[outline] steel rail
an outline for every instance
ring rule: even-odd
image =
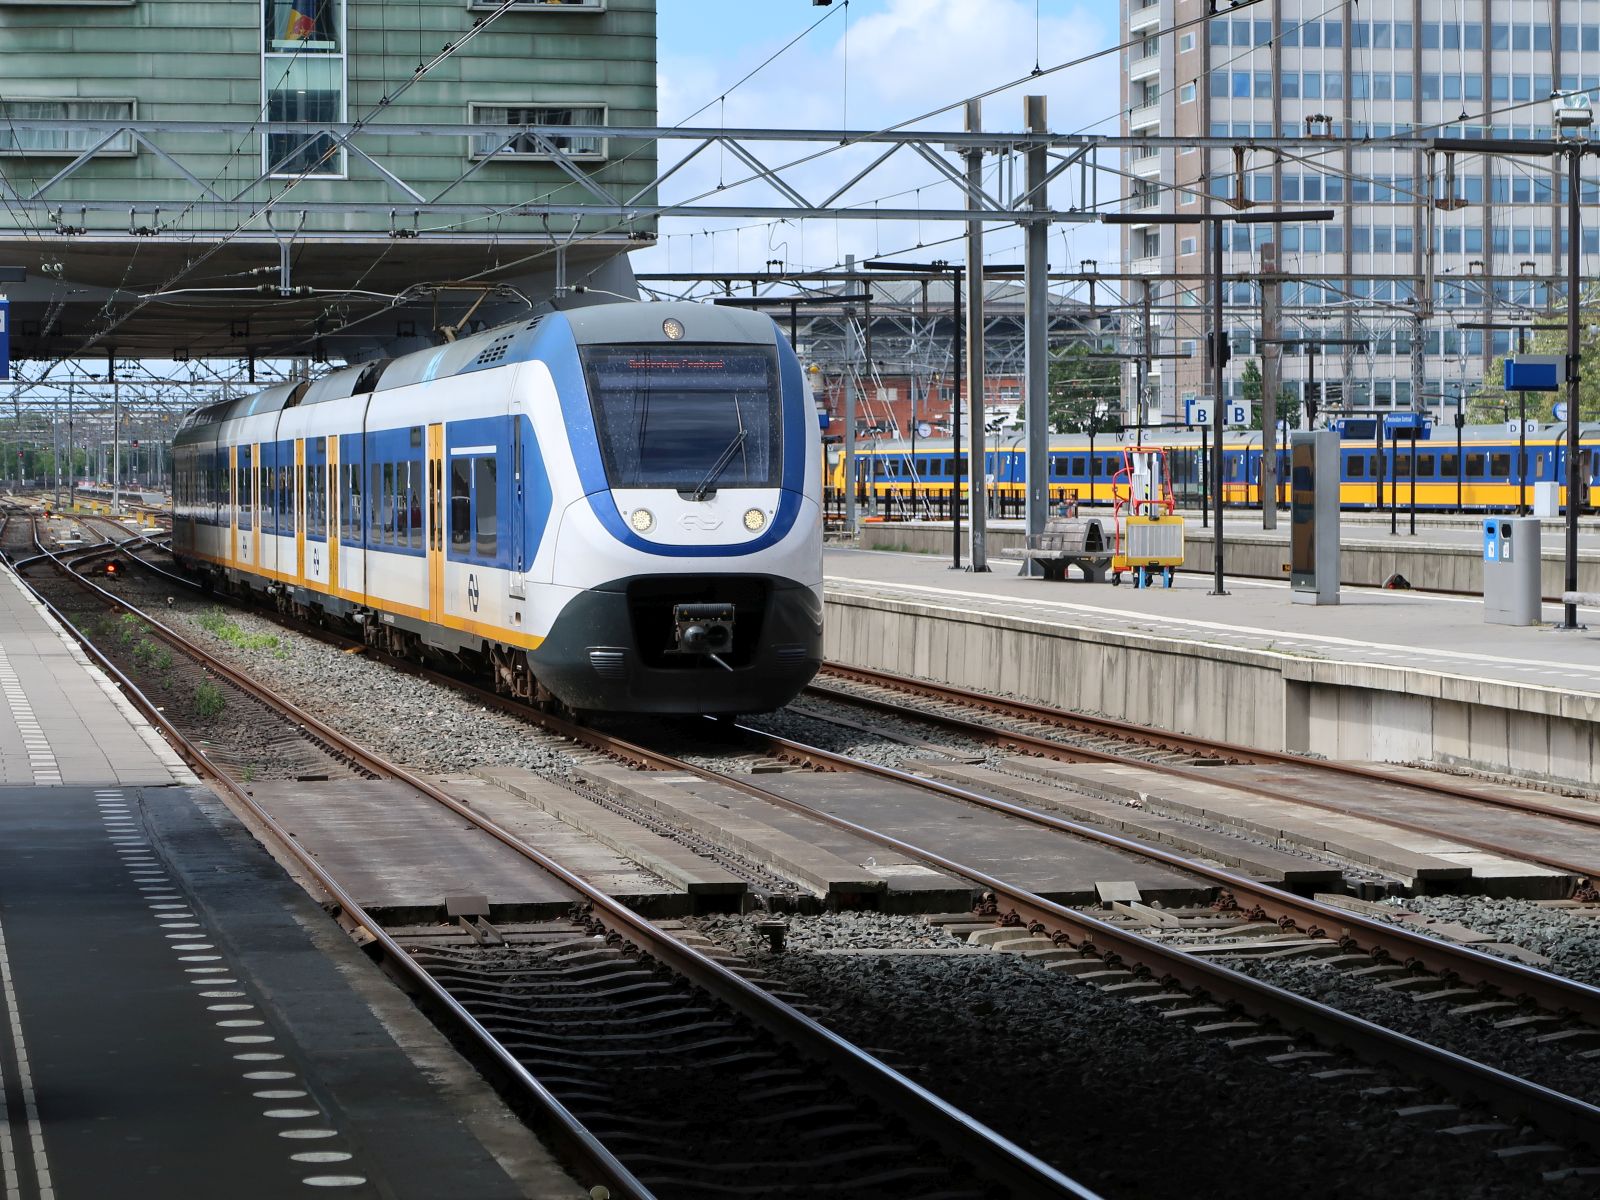
[[[141,689],[84,635],[66,614],[19,574],[19,581],[146,716],[201,773],[223,789],[273,836],[276,842],[332,897],[355,926],[369,934],[381,949],[386,962],[399,970],[408,983],[418,988],[519,1086],[526,1091],[550,1123],[548,1130],[592,1176],[589,1185],[603,1184],[619,1197],[654,1200],[653,1195],[591,1132],[456,999],[437,982],[286,829],[244,789],[209,760]],[[59,569],[171,635],[164,626],[58,563]],[[177,638],[180,644],[211,666],[210,656]]]
[[[1071,1197],[1080,1200],[1097,1200],[1096,1194],[778,998],[768,994],[712,958],[674,938],[497,823],[397,765],[386,762],[290,702],[272,694],[127,601],[74,574],[76,580],[143,619],[162,635],[221,675],[296,720],[375,773],[407,784],[468,820],[581,895],[610,927],[623,931],[632,942],[679,974],[776,1036],[818,1058],[876,1100],[922,1125],[932,1137],[985,1172],[988,1180],[1013,1190],[1015,1197]],[[368,929],[379,932],[374,923],[362,921]]]
[[[1408,778],[1357,764],[1307,758],[1283,752],[1255,750],[1230,743],[1161,732],[1104,718],[1084,717],[1041,706],[919,680],[907,680],[870,670],[826,664],[827,672],[875,686],[981,707],[1066,728],[1084,727],[1086,731],[1204,756],[1235,758],[1252,765],[1284,765],[1341,775],[1600,829],[1600,814],[1579,813],[1510,797],[1502,797],[1434,781]],[[1111,751],[1075,746],[1024,733],[998,729],[954,716],[910,708],[887,700],[813,686],[818,694],[991,739],[1008,741],[1057,759],[1134,766],[1214,786],[1220,782],[1209,769],[1152,761]],[[1428,836],[1441,836],[1484,851],[1530,861],[1589,880],[1600,878],[1600,863],[1582,863],[1554,855],[1522,851],[1489,840],[1392,815],[1369,819]],[[1282,789],[1229,778],[1224,784],[1230,789],[1282,802]],[[1365,815],[1297,792],[1294,803],[1345,816]]]
[[[1289,892],[1219,867],[1210,866],[1176,853],[1092,826],[893,767],[857,759],[735,723],[735,727],[759,744],[838,769],[862,772],[937,793],[1122,850],[1210,880],[1230,891],[1242,903],[1258,905],[1272,915],[1292,917],[1296,926],[1310,932],[1339,926],[1346,937],[1352,929],[1362,932],[1369,943],[1402,962],[1412,961],[1435,973],[1457,976],[1470,967],[1473,977],[1512,998],[1525,997],[1551,1012],[1568,1012],[1587,1023],[1600,1025],[1600,988],[1464,946],[1452,944]],[[786,802],[797,810],[827,819],[826,815],[797,802]]]
[[[1241,903],[1258,905],[1276,917],[1290,916],[1301,929],[1338,928],[1360,930],[1367,944],[1403,962],[1413,962],[1438,974],[1459,975],[1463,966],[1471,966],[1475,978],[1511,998],[1524,997],[1548,1011],[1570,1013],[1589,1024],[1600,1025],[1600,988],[1466,947],[1459,947],[1356,913],[1330,906],[1220,868],[1089,825],[938,781],[800,743],[745,726],[737,726],[745,736],[773,745],[783,752],[832,769],[865,771],[1082,837],[1206,878],[1231,891]],[[452,688],[469,690],[475,699],[603,752],[615,752],[665,771],[687,771],[709,781],[737,787],[752,796],[825,821],[835,818],[741,779],[720,774],[543,712],[411,662],[387,659],[398,669],[420,674]],[[1047,748],[1096,760],[1151,767],[1160,765],[1041,740]],[[1058,720],[1068,715],[1020,701],[996,700],[996,704],[1031,710]],[[951,692],[985,702],[996,698],[952,688]],[[1253,752],[1224,743],[1198,743],[1246,753]],[[931,714],[907,709],[903,715],[921,720]],[[863,676],[876,675],[856,668],[837,668]],[[1031,735],[1005,733],[1004,737],[1026,741]],[[150,564],[143,564],[158,574],[179,579]],[[1197,776],[1203,782],[1216,782],[1202,771]],[[318,630],[317,637],[336,638],[326,630]],[[299,718],[320,725],[308,713]]]
[[[1042,897],[944,855],[789,798],[745,779],[718,773],[652,749],[542,713],[529,712],[532,721],[592,747],[664,770],[691,774],[814,819],[987,888],[1031,922],[1076,931],[1079,946],[1096,951],[1107,948],[1127,961],[1157,964],[1166,977],[1345,1048],[1370,1061],[1401,1068],[1506,1112],[1520,1114],[1549,1132],[1600,1147],[1600,1107],[1470,1059],[1138,935]],[[1203,869],[1179,856],[903,772],[794,743],[733,722],[725,722],[741,732],[856,769],[1074,832],[1200,875],[1211,875],[1243,892],[1278,898],[1280,894],[1242,877]],[[1600,990],[1471,951],[1465,956],[1491,970],[1508,967],[1520,982],[1545,983],[1569,999],[1573,988],[1600,1013]],[[1453,948],[1400,929],[1398,941],[1435,960]],[[1353,914],[1282,894],[1323,918],[1375,925]]]

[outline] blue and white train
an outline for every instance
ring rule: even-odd
[[[174,554],[229,588],[266,591],[285,609],[359,624],[370,643],[403,654],[452,656],[492,673],[499,691],[582,711],[725,713],[771,710],[789,701],[818,670],[822,650],[820,444],[814,405],[795,354],[770,317],[726,308],[670,303],[593,306],[499,327],[450,344],[202,408],[186,416],[174,443]]]

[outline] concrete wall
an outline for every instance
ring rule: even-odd
[[[825,604],[827,658],[836,661],[998,693],[1165,729],[1269,749],[1308,752],[1339,758],[1450,763],[1590,785],[1600,774],[1600,700],[1542,687],[1488,682],[1412,669],[1348,663],[1197,643],[1149,634],[1130,634],[956,610],[829,588]]]
[[[1420,532],[1416,541],[1393,546],[1350,540],[1341,548],[1340,565],[1341,581],[1347,586],[1380,586],[1392,575],[1399,572],[1417,589],[1474,594],[1482,594],[1482,548],[1477,544],[1428,542]],[[1257,532],[1227,532],[1227,573],[1247,578],[1287,579],[1288,546],[1285,537],[1274,537]],[[949,555],[951,538],[949,525],[882,523],[862,526],[860,548]],[[1560,533],[1546,530],[1543,535],[1542,588],[1544,598],[1558,602],[1564,587],[1563,544]],[[1184,571],[1211,572],[1213,536],[1209,529],[1191,527],[1187,532]],[[1600,592],[1600,550],[1579,550],[1579,591]],[[999,550],[1023,546],[1023,534],[1017,529],[991,528],[986,536],[990,557],[998,560]]]

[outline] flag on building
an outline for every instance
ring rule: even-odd
[[[313,34],[315,27],[314,17],[303,13],[295,8],[291,8],[288,14],[284,37],[289,41],[309,39]]]

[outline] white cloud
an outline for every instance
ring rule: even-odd
[[[889,0],[877,11],[853,19],[847,35],[842,21],[833,20],[693,120],[693,126],[775,128],[876,129],[893,126],[1015,79],[1026,81],[983,102],[983,122],[988,130],[1021,129],[1024,94],[1048,96],[1050,128],[1068,133],[1092,126],[1114,129],[1120,92],[1117,55],[1106,54],[1085,65],[1030,79],[1036,60],[1047,67],[1106,48],[1116,37],[1115,7],[1091,0],[1047,3],[1036,28],[1034,5],[1024,0]],[[633,256],[638,271],[761,269],[770,257],[811,268],[833,266],[843,254],[901,253],[962,232],[955,224],[816,220],[781,224],[744,219],[666,219],[661,222],[662,246]],[[659,100],[663,122],[680,120],[784,44],[781,40],[746,48],[737,64],[702,56],[664,58],[660,65]],[[840,201],[857,204],[901,192],[883,203],[912,207],[956,207],[956,193],[911,151],[902,151]],[[747,177],[750,170],[730,157],[708,151],[667,183],[662,199],[685,202],[710,191],[703,203],[783,204],[764,183],[721,189]],[[882,150],[863,145],[837,151],[784,176],[814,201],[824,198]],[[1099,226],[1059,226],[1050,239],[1054,266],[1114,254],[1115,239]],[[771,167],[818,151],[816,144],[766,143],[750,147]],[[992,227],[987,246],[1013,258],[1022,236],[1017,228]],[[916,126],[935,130],[959,130],[964,116],[959,105]],[[1074,173],[1056,184],[1051,199],[1060,208],[1077,200]],[[962,246],[952,242],[927,256],[961,258]],[[665,163],[688,150],[689,143],[663,145]]]

